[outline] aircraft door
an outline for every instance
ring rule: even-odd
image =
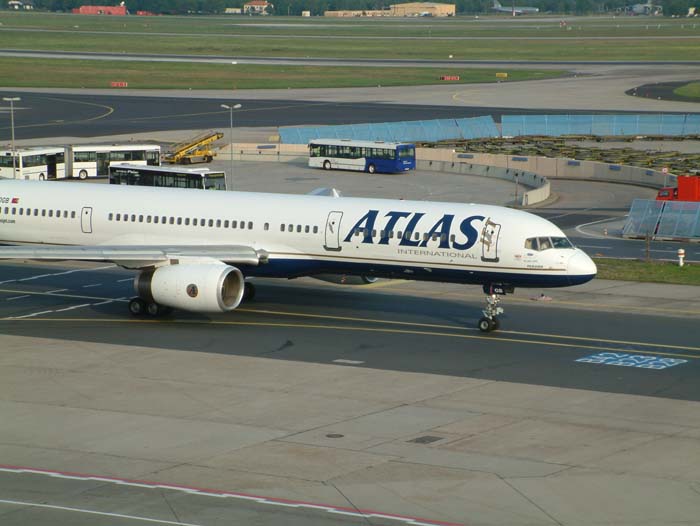
[[[92,207],[83,207],[81,213],[81,224],[82,232],[88,234],[92,233]]]
[[[325,240],[324,249],[330,251],[341,251],[340,242],[340,226],[343,212],[337,211],[331,211],[328,216],[325,232]]]
[[[487,218],[484,224],[481,235],[482,247],[482,261],[495,262],[499,262],[499,247],[498,245],[501,225],[494,222],[489,218]]]

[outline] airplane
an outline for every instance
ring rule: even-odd
[[[498,0],[494,0],[492,10],[497,12],[510,13],[514,16],[519,15],[535,13],[539,13],[539,8],[527,6],[518,6],[506,7],[502,6]]]
[[[70,260],[108,262],[139,271],[133,282],[136,296],[129,301],[130,314],[158,316],[175,309],[205,313],[229,312],[254,296],[255,289],[249,278],[263,277],[278,278],[352,276],[363,284],[379,277],[482,285],[488,301],[477,327],[485,333],[500,328],[501,297],[519,287],[562,287],[586,283],[596,275],[596,266],[586,253],[573,246],[562,231],[544,218],[519,210],[489,205],[340,197],[336,191],[317,190],[310,195],[209,191],[91,184],[79,185],[39,181],[0,180],[0,243],[13,246],[0,246],[0,260]]]

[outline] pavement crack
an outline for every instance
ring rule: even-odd
[[[323,484],[331,487],[337,491],[342,497],[350,506],[354,510],[355,510],[366,524],[371,525],[369,518],[358,508],[346,494],[332,482],[325,481]]]
[[[540,505],[533,500],[503,477],[499,477],[502,482],[504,483],[528,502],[539,510],[552,521],[556,524],[560,526],[564,526],[564,523],[560,521],[553,516],[548,512]]]

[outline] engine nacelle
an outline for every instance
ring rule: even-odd
[[[379,279],[375,277],[336,274],[317,274],[310,277],[323,281],[337,284],[350,285],[367,285],[375,282]]]
[[[220,263],[208,263],[206,264],[180,264],[161,267],[151,271],[142,272],[134,281],[135,290],[138,296],[147,301],[153,301],[161,305],[196,312],[225,312],[234,310],[242,301],[245,285],[244,278],[239,269]]]

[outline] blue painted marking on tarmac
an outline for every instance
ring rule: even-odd
[[[661,370],[683,364],[689,360],[642,355],[637,355],[625,353],[603,352],[576,360],[576,362],[609,365],[640,368],[646,369]]]

